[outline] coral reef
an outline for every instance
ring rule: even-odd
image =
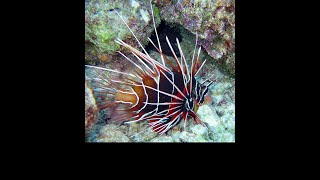
[[[122,16],[137,37],[143,45],[147,44],[147,37],[150,37],[154,29],[151,14],[149,0],[132,0],[128,1],[114,0],[94,0],[85,2],[85,59],[87,64],[97,65],[100,64],[104,64],[109,61],[115,59],[120,56],[115,52],[120,50],[126,54],[126,50],[121,48],[115,41],[118,38],[135,47],[139,47],[135,39],[117,14],[116,11]],[[159,10],[154,6],[154,12],[157,27],[160,23]]]
[[[178,0],[174,1],[156,0],[156,4],[161,8],[160,14],[162,19],[167,22],[179,24],[194,34],[197,33],[199,36],[199,44],[203,46],[211,57],[213,57],[222,68],[229,73],[234,76],[235,72],[235,4],[235,0]]]
[[[92,93],[92,91],[88,86],[86,81],[85,84],[85,129],[86,133],[90,132],[90,131],[92,127],[97,121],[97,116],[98,110],[96,104],[95,99]]]
[[[98,112],[92,93],[90,89],[90,84],[86,81],[86,141],[89,142],[235,142],[235,83],[233,78],[235,69],[234,65],[235,59],[234,36],[234,0],[177,0],[173,1],[163,0],[153,0],[157,27],[160,23],[160,14],[162,20],[173,25],[178,28],[182,36],[182,41],[180,44],[188,64],[191,64],[195,39],[195,33],[199,34],[199,39],[198,43],[203,47],[200,57],[200,63],[205,59],[209,59],[199,74],[202,78],[196,79],[202,81],[209,77],[216,82],[210,88],[208,94],[207,103],[198,109],[197,114],[203,122],[207,125],[208,129],[200,125],[194,125],[192,118],[188,118],[186,130],[183,127],[183,121],[167,133],[159,137],[156,133],[146,127],[146,122],[118,125],[107,122],[104,117],[108,110]],[[118,11],[128,24],[142,44],[146,46],[148,37],[154,32],[151,16],[149,0],[131,0],[127,1],[119,0],[92,0],[86,1],[85,22],[86,29],[85,36],[85,58],[87,64],[103,66],[107,64],[108,68],[124,72],[130,72],[130,63],[124,60],[123,57],[118,55],[116,51],[120,50],[131,58],[132,56],[113,41],[118,38],[141,50],[138,45],[135,39],[116,13],[114,9]],[[153,51],[148,54],[156,59],[160,60],[160,56],[158,52]],[[85,73],[90,76],[90,71]],[[172,56],[167,59],[173,60]]]
[[[157,27],[160,23],[160,18],[167,23],[179,24],[192,33],[199,35],[199,43],[222,69],[234,77],[235,73],[235,0],[177,0],[173,1],[161,0],[153,0],[154,6],[153,8]],[[139,47],[135,39],[121,19],[116,13],[115,10],[122,16],[134,33],[145,47],[148,43],[146,37],[150,37],[153,33],[153,27],[149,0],[132,0],[128,1],[118,0],[94,0],[85,2],[85,59],[87,64],[96,65],[103,65],[112,60],[116,60],[120,56],[115,52],[120,50],[126,54],[126,49],[122,49],[115,41],[116,37],[136,47]]]

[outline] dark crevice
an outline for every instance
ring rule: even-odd
[[[171,26],[167,25],[164,21],[161,21],[160,25],[158,26],[157,31],[162,50],[163,53],[168,56],[172,56],[173,58],[173,55],[169,46],[166,40],[166,36],[167,36],[175,53],[178,56],[176,57],[180,57],[180,55],[177,43],[176,42],[176,38],[178,38],[180,43],[182,41],[182,37],[179,30],[178,25]],[[152,43],[148,42],[150,43],[146,46],[146,49],[149,53],[152,49],[152,51],[157,51],[152,44]],[[153,34],[150,39],[154,42],[157,47],[158,47],[158,43],[155,32]]]

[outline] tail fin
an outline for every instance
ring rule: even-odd
[[[124,84],[131,80],[135,80],[134,75],[114,70],[94,66],[90,66],[86,65],[86,79],[92,87],[93,94],[96,100],[96,103],[99,110],[103,110],[108,108],[107,117],[110,121],[120,122],[128,120],[133,117],[133,113],[131,113],[130,109],[134,103],[134,95],[127,94],[123,96],[123,93],[130,93],[130,88]],[[131,101],[133,103],[123,103],[124,100]],[[122,98],[126,96],[126,100]]]

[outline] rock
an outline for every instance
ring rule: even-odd
[[[99,134],[96,140],[96,142],[130,142],[130,140],[120,129],[118,125],[113,124],[109,124],[107,125],[106,125],[101,129]]]
[[[209,141],[205,139],[201,136],[197,136],[196,134],[184,131],[182,133],[181,131],[179,138],[181,141],[182,142],[207,142]]]
[[[156,137],[158,135],[152,129],[147,127],[145,122],[140,122],[142,123],[131,123],[131,124],[127,126],[129,126],[129,130],[128,134],[133,142],[147,142]]]
[[[150,142],[174,142],[172,138],[173,137],[167,136],[159,136],[161,137],[157,137],[151,140]]]
[[[216,127],[221,126],[221,122],[220,117],[216,114],[214,109],[209,105],[202,105],[204,106],[200,106],[197,112],[197,113],[199,117],[203,122],[207,123],[209,128],[211,128],[211,130],[215,129]]]
[[[234,135],[232,133],[226,132],[227,133],[223,133],[221,137],[220,142],[234,142],[235,140]]]
[[[198,136],[203,137],[201,138],[207,139],[208,137],[208,129],[202,125],[200,124],[196,124],[198,125],[193,126],[190,128],[192,132],[193,133]]]
[[[87,84],[87,82],[85,82],[85,129],[86,133],[89,133],[92,127],[97,121],[97,116],[98,110],[96,104],[95,99],[93,96],[92,91]]]
[[[177,132],[179,131],[172,133],[171,137],[172,137],[173,142],[181,142],[180,136],[181,134],[181,132]]]
[[[122,40],[136,48],[140,49],[140,47],[128,28],[117,14],[116,11],[121,15],[143,46],[147,44],[147,37],[150,37],[154,30],[149,0],[138,1],[136,0],[125,1],[117,0],[93,0],[85,2],[85,58],[87,64],[95,65],[104,64],[109,61],[123,57],[115,52],[119,50],[128,55],[128,50],[121,50],[119,44],[114,41],[118,38]],[[157,27],[160,23],[159,11],[155,6],[154,8],[155,22]]]
[[[234,115],[232,116],[227,116],[219,117],[216,113],[214,109],[209,105],[204,105],[199,108],[199,109],[197,113],[201,120],[207,124],[210,132],[208,133],[209,135],[209,139],[213,140],[213,142],[234,142],[234,130],[235,132],[234,125]],[[221,119],[224,118],[223,120]]]

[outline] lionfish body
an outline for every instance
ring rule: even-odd
[[[87,67],[92,68],[95,77],[91,78],[93,84],[93,91],[97,99],[98,105],[100,110],[108,108],[114,108],[109,117],[111,121],[130,123],[134,122],[147,121],[149,126],[156,132],[162,134],[166,132],[176,125],[183,119],[185,128],[188,115],[193,117],[195,123],[205,125],[196,114],[198,107],[204,102],[204,98],[212,81],[205,80],[202,84],[197,81],[195,77],[205,62],[205,60],[199,68],[199,55],[202,47],[199,48],[196,58],[195,56],[197,41],[197,35],[195,48],[193,53],[192,64],[190,70],[187,64],[178,40],[176,39],[181,57],[180,62],[174,51],[168,38],[166,38],[168,44],[171,50],[175,60],[175,65],[165,56],[161,49],[154,21],[153,10],[152,11],[153,22],[158,41],[159,47],[154,44],[150,38],[148,38],[161,55],[161,63],[150,57],[132,31],[120,15],[116,12],[129,29],[143,50],[143,53],[119,39],[116,42],[128,49],[136,59],[131,59],[119,51],[122,56],[132,64],[134,68],[132,73],[128,73],[106,68],[86,65]],[[116,78],[111,79],[109,74]],[[119,80],[121,76],[125,80]],[[165,62],[170,66],[166,67]]]

